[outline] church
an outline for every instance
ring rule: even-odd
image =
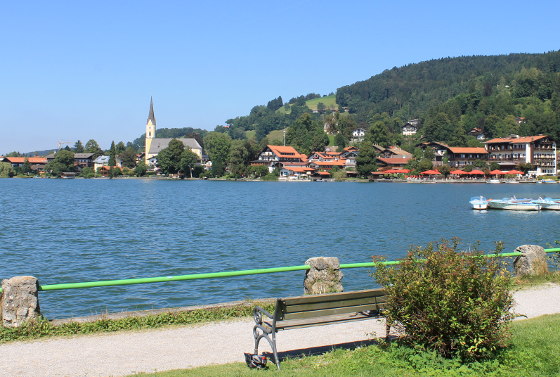
[[[150,106],[149,113],[146,125],[145,142],[145,162],[148,166],[150,159],[157,156],[160,151],[168,147],[169,143],[173,138],[156,138],[156,121],[153,106],[153,100],[151,97],[150,102]],[[195,138],[176,138],[184,144],[184,146],[189,148],[202,159],[202,148]]]

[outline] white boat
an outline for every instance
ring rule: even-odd
[[[498,179],[491,179],[486,182],[487,183],[494,184],[498,184],[502,182]]]
[[[537,211],[541,209],[541,205],[535,202],[531,199],[519,199],[512,197],[513,198],[496,199],[492,199],[488,200],[488,208],[495,209],[509,210],[522,211]]]
[[[555,199],[547,197],[545,198],[537,198],[539,199],[532,201],[535,203],[540,205],[542,210],[560,210],[560,199]]]
[[[472,197],[469,202],[471,204],[472,208],[472,209],[479,210],[486,210],[488,205],[488,200],[483,196],[478,196],[476,197]]]

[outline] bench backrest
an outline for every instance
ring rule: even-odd
[[[277,321],[303,319],[350,313],[356,313],[369,311],[374,312],[378,312],[386,307],[386,295],[384,289],[374,289],[370,290],[357,291],[318,295],[302,296],[278,299],[275,316]]]

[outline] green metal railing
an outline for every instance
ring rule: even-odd
[[[297,266],[279,267],[271,268],[209,273],[192,274],[184,275],[158,277],[125,279],[72,283],[66,283],[43,285],[38,286],[40,291],[46,291],[87,288],[151,283],[191,280],[232,277],[240,276],[297,271],[307,270],[311,267],[307,265],[301,265]],[[370,262],[362,263],[340,264],[340,268],[357,268],[374,267],[378,265],[398,265],[401,261],[385,261],[381,262]],[[510,253],[491,254],[483,255],[486,257],[513,257],[522,255],[522,252],[512,252]],[[546,253],[560,252],[560,248],[545,249]]]

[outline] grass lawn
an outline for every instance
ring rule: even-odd
[[[290,376],[431,376],[491,376],[495,377],[530,376],[560,376],[560,337],[557,332],[560,327],[560,315],[550,315],[528,320],[516,321],[512,326],[513,335],[510,346],[495,359],[481,362],[463,363],[455,359],[444,359],[432,353],[420,351],[392,344],[385,346],[374,345],[351,350],[338,349],[320,356],[312,356],[286,360],[282,364],[282,370],[278,372],[272,363],[268,370],[249,370],[244,363],[238,363],[164,372],[153,374],[141,374],[136,376],[178,377],[183,376],[262,376],[267,375]]]
[[[283,130],[272,130],[267,136],[267,138],[269,141],[271,143],[275,141],[280,141],[280,144],[277,145],[283,145],[284,135]]]
[[[335,110],[339,108],[336,102],[336,95],[330,95],[332,96],[328,96],[317,98],[310,100],[306,101],[306,106],[312,110],[317,110],[317,106],[319,102],[321,102],[325,105],[326,109],[331,109]]]

